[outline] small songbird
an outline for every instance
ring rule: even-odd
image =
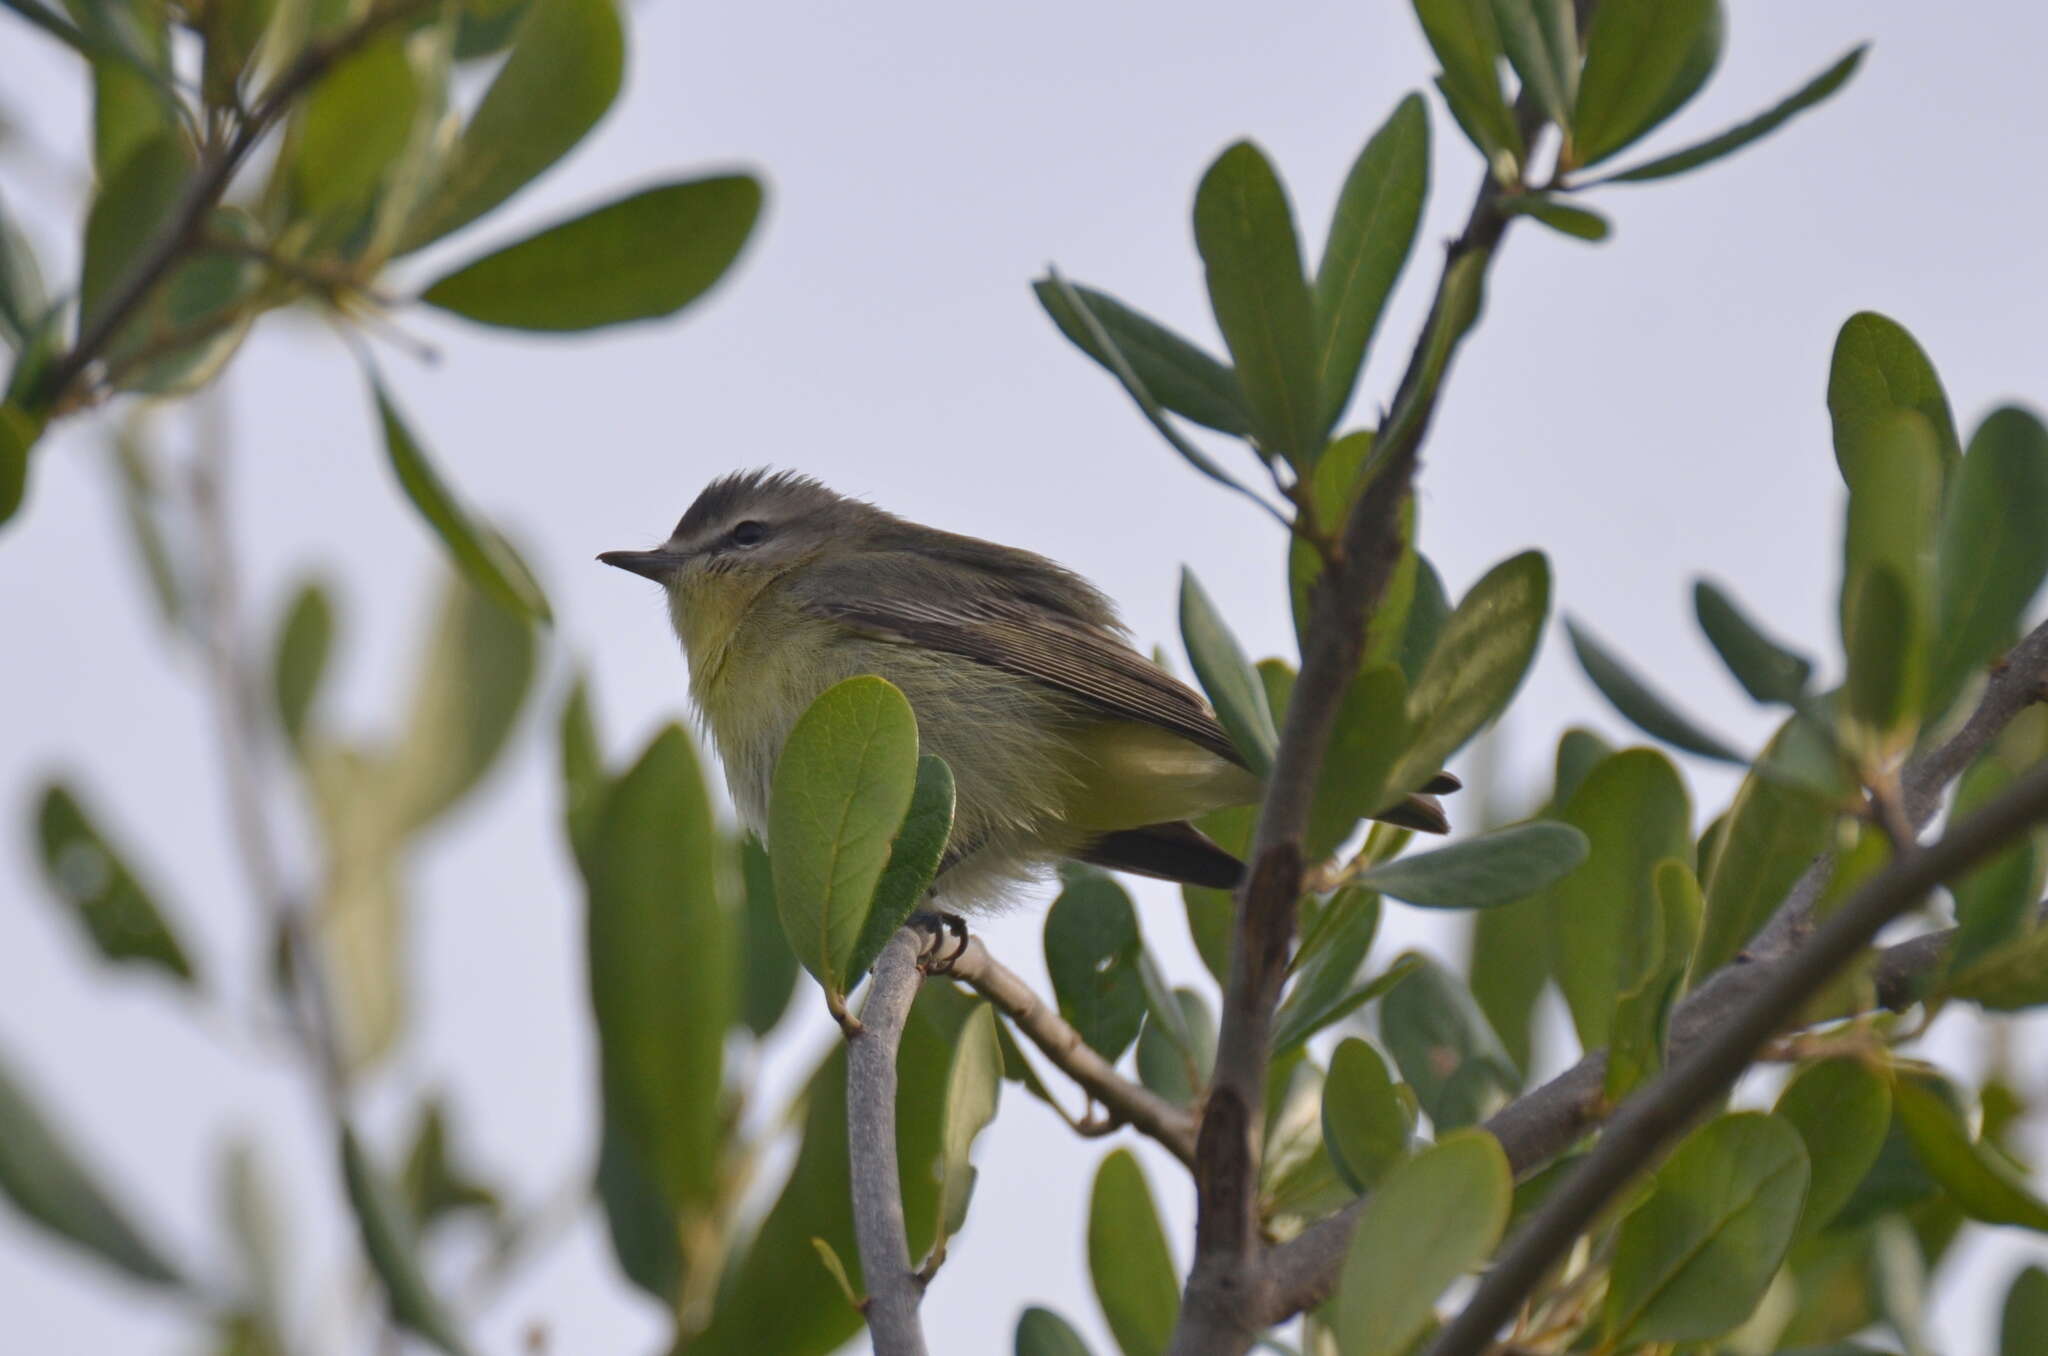
[[[1244,866],[1188,822],[1208,812],[1257,800],[1263,787],[1203,699],[1134,649],[1108,598],[1083,578],[1034,553],[912,523],[797,474],[753,471],[722,476],[699,494],[666,542],[651,551],[608,551],[598,559],[662,584],[688,662],[691,695],[724,767],[733,800],[748,827],[765,834],[772,778],[785,737],[812,701],[832,684],[856,675],[877,674],[902,690],[917,717],[921,751],[944,757],[955,778],[957,815],[935,892],[952,910],[982,909],[1062,857],[1190,884],[1229,889],[1240,880]],[[1447,827],[1433,797],[1416,793],[1376,817],[1438,833]]]

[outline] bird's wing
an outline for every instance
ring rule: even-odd
[[[1081,699],[1106,717],[1158,726],[1241,766],[1245,762],[1203,699],[1107,631],[1024,598],[1006,595],[1000,580],[984,576],[964,591],[958,577],[893,554],[865,557],[857,567],[825,562],[799,574],[791,589],[799,604],[811,612],[875,636],[958,654],[1044,683]]]

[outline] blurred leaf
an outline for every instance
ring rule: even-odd
[[[1858,312],[1845,322],[1838,334],[1832,356],[1827,395],[1836,457],[1845,481],[1853,490],[1862,482],[1862,465],[1871,452],[1869,440],[1902,411],[1923,415],[1933,431],[1943,473],[1961,458],[1961,449],[1947,399],[1929,358],[1907,331],[1892,320],[1872,312]]]
[[[652,187],[554,225],[465,265],[426,288],[420,300],[482,323],[524,330],[575,331],[672,315],[701,296],[729,270],[749,237],[761,208],[761,183],[750,175],[727,175]]]
[[[300,583],[284,612],[272,653],[272,692],[278,719],[288,739],[295,745],[301,743],[328,664],[334,638],[334,611],[327,589],[317,581],[309,580]]]
[[[0,345],[19,351],[26,348],[49,308],[49,297],[35,253],[6,210],[4,198],[0,198]]]
[[[985,1002],[977,1004],[961,1029],[946,1080],[938,1172],[940,1183],[937,1246],[943,1248],[944,1240],[962,1227],[977,1174],[969,1158],[974,1140],[996,1115],[1003,1061],[997,1039],[994,1009]]]
[[[1613,1105],[1664,1067],[1669,1037],[1669,1023],[1700,934],[1703,906],[1699,882],[1683,861],[1667,858],[1654,867],[1653,884],[1656,914],[1642,923],[1650,934],[1652,958],[1636,981],[1622,985],[1612,1021],[1603,1093]]]
[[[1612,232],[1611,222],[1604,216],[1591,210],[1571,205],[1556,196],[1538,193],[1523,193],[1505,197],[1502,202],[1503,209],[1511,214],[1524,215],[1568,237],[1594,243],[1606,240]]]
[[[534,634],[523,618],[503,610],[461,580],[447,578],[423,653],[404,729],[390,771],[387,805],[381,808],[404,827],[418,829],[442,815],[473,790],[501,754],[522,709],[535,664]]]
[[[738,998],[737,949],[732,868],[693,749],[681,728],[669,725],[610,789],[592,835],[588,872],[587,951],[591,1002],[597,1025],[605,1121],[666,1203],[684,1217],[717,1209],[724,1128],[723,1050]]]
[[[1348,887],[1331,898],[1296,954],[1292,982],[1274,1017],[1270,1041],[1274,1057],[1285,1054],[1366,1000],[1356,998],[1355,981],[1370,952],[1381,914],[1379,897],[1369,891]]]
[[[1711,859],[1703,867],[1707,914],[1693,973],[1701,979],[1730,962],[1781,905],[1795,882],[1832,841],[1837,807],[1807,788],[1753,772],[1743,782],[1731,806]],[[1771,741],[1759,765],[1785,743],[1790,722]]]
[[[2011,643],[2028,606],[2048,572],[2048,532],[2032,530],[2026,525],[2048,522],[2048,431],[2032,414],[2007,406],[1991,413],[1975,432],[1950,489],[1939,530],[1929,686],[1923,713],[1930,721],[1947,710],[1970,678]]]
[[[2030,1349],[2048,1329],[2048,1271],[2037,1265],[2029,1265],[2015,1276],[2003,1303],[1999,1356],[2028,1356]]]
[[[273,1190],[254,1141],[235,1138],[222,1153],[219,1178],[222,1224],[234,1251],[240,1300],[246,1307],[242,1325],[253,1356],[286,1356],[285,1278],[288,1244]]]
[[[410,141],[422,94],[400,35],[392,35],[363,46],[337,64],[312,87],[299,112],[290,164],[295,191],[305,213],[316,219],[360,211],[378,191]]]
[[[212,379],[238,348],[263,303],[264,273],[261,264],[229,248],[203,248],[172,267],[164,281],[152,291],[108,351],[108,371],[118,389],[142,394],[175,395],[195,391]],[[216,209],[205,230],[209,241],[246,245],[254,240],[255,223],[239,208]]]
[[[1416,964],[1386,996],[1380,1011],[1380,1032],[1384,1044],[1440,1133],[1480,1122],[1497,1109],[1518,1086],[1521,1078],[1459,976],[1433,960],[1410,953]]]
[[[1483,1262],[1498,1244],[1507,1219],[1514,1180],[1500,1143],[1480,1130],[1465,1130],[1443,1136],[1436,1145],[1395,1166],[1363,1204],[1334,1300],[1337,1334],[1344,1356],[1400,1356],[1435,1322],[1434,1303],[1448,1286]]]
[[[1231,891],[1183,885],[1181,893],[1190,936],[1205,967],[1219,985],[1227,983],[1235,924],[1235,903]],[[1258,810],[1257,806],[1239,806],[1210,813],[1197,821],[1197,827],[1221,848],[1242,858],[1248,849]]]
[[[1230,630],[1191,571],[1183,567],[1180,592],[1180,624],[1184,646],[1200,684],[1216,710],[1218,719],[1251,770],[1262,777],[1269,773],[1278,738],[1263,686]]]
[[[38,833],[41,863],[47,885],[72,911],[105,960],[153,966],[190,985],[195,975],[187,953],[150,894],[65,784],[55,781],[45,787],[40,798]]]
[[[1575,111],[1572,164],[1591,166],[1634,143],[1691,99],[1717,66],[1724,34],[1719,0],[1609,0],[1596,9],[1586,34],[1586,58]]]
[[[168,131],[135,145],[102,182],[87,217],[79,293],[79,331],[90,330],[100,321],[103,308],[155,241],[158,230],[179,204],[192,168],[191,154],[181,136]]]
[[[452,1321],[429,1285],[406,1211],[389,1184],[369,1160],[351,1128],[342,1127],[340,1150],[346,1191],[357,1221],[365,1253],[382,1284],[395,1321],[450,1356],[460,1356],[467,1350]]]
[[[1321,452],[1324,438],[1315,309],[1286,192],[1271,164],[1257,147],[1243,140],[1228,148],[1207,170],[1198,188],[1194,208],[1194,230],[1213,312],[1231,354],[1240,387],[1262,450],[1306,469]]]
[[[1314,1061],[1297,1054],[1278,1066],[1274,1079],[1280,1084],[1277,1098],[1269,1081],[1257,1210],[1261,1225],[1274,1236],[1292,1236],[1352,1200],[1354,1194],[1340,1178],[1324,1142],[1322,1118],[1325,1078]]]
[[[1539,820],[1468,838],[1445,848],[1399,859],[1373,868],[1357,878],[1360,885],[1420,907],[1442,909],[1484,909],[1515,902],[1548,888],[1583,863],[1589,849],[1585,835],[1568,825]]]
[[[1909,716],[1919,694],[1915,661],[1925,640],[1905,583],[1890,564],[1878,563],[1857,569],[1849,577],[1843,632],[1850,667],[1845,689],[1849,715],[1876,734],[1896,732]]]
[[[955,784],[949,765],[936,755],[922,755],[917,759],[914,785],[909,807],[891,842],[889,860],[874,888],[872,904],[847,972],[856,979],[870,969],[888,941],[927,897],[951,837],[955,805]]]
[[[1537,101],[1547,119],[1569,132],[1579,79],[1580,49],[1573,0],[1494,0],[1493,11],[1503,48],[1524,89]]]
[[[400,1180],[401,1194],[417,1231],[423,1236],[437,1220],[456,1212],[475,1211],[495,1220],[504,1209],[497,1194],[473,1176],[452,1148],[446,1108],[440,1096],[430,1096],[419,1106]]]
[[[1414,594],[1400,644],[1398,659],[1411,687],[1417,681],[1440,640],[1452,614],[1452,608],[1440,575],[1426,558],[1418,554]]]
[[[543,622],[552,620],[548,602],[508,544],[473,520],[448,487],[411,434],[379,381],[373,377],[372,385],[389,459],[405,495],[446,545],[451,560],[471,582],[512,613]]]
[[[1876,1161],[1890,1125],[1892,1100],[1889,1082],[1857,1058],[1837,1057],[1802,1066],[1778,1097],[1773,1113],[1796,1129],[1806,1146],[1813,1175],[1798,1230],[1801,1236],[1816,1234],[1833,1220]]]
[[[1950,973],[1963,972],[2013,938],[2027,932],[2033,925],[2041,892],[2040,859],[2043,847],[2038,833],[2017,836],[2010,845],[1967,873],[1946,882],[1955,904],[1958,932],[1948,960]],[[1949,822],[1959,822],[1983,807],[2009,786],[2019,773],[1996,756],[1995,748],[1966,768],[1948,810]]]
[[[1408,697],[1407,715],[1417,734],[1386,783],[1392,791],[1415,788],[1442,769],[1451,756],[1506,707],[1526,673],[1540,638],[1549,599],[1549,571],[1542,553],[1528,551],[1500,563],[1474,584],[1448,619]],[[1422,610],[1423,585],[1419,581],[1416,608],[1409,625]]]
[[[1388,297],[1410,253],[1427,192],[1430,142],[1427,107],[1421,96],[1409,94],[1368,141],[1352,165],[1341,188],[1313,287],[1323,431],[1326,435],[1336,427],[1350,401]]]
[[[1124,1356],[1164,1356],[1179,1310],[1179,1281],[1143,1170],[1129,1149],[1118,1149],[1105,1159],[1093,1180],[1087,1236],[1089,1270],[1106,1322]]]
[[[1363,1194],[1374,1189],[1395,1164],[1406,1155],[1414,1132],[1414,1110],[1400,1098],[1384,1060],[1370,1042],[1349,1036],[1333,1052],[1323,1091],[1321,1115],[1325,1144],[1335,1169],[1352,1191]]]
[[[219,106],[235,106],[236,88],[248,71],[249,62],[267,31],[276,8],[276,0],[212,0],[197,15],[204,39],[201,88],[207,103]]]
[[[1505,181],[1525,153],[1520,133],[1501,88],[1498,67],[1502,54],[1490,0],[1414,0],[1414,7],[1426,37],[1441,66],[1443,72],[1437,83],[1456,119],[1488,161],[1490,170]],[[1503,155],[1512,163],[1501,166]]]
[[[1385,662],[1356,674],[1348,684],[1327,744],[1304,838],[1304,851],[1310,860],[1324,860],[1350,837],[1361,818],[1386,808],[1401,792],[1391,773],[1418,734],[1410,719],[1408,686],[1399,667]]]
[[[1950,996],[1965,999],[1992,1011],[2015,1011],[2048,1004],[2048,926],[2038,926],[2019,939],[1994,950],[1945,982],[1942,989]]]
[[[1698,624],[1728,668],[1753,699],[1760,703],[1792,704],[1800,699],[1813,670],[1810,660],[1778,644],[1757,627],[1728,594],[1705,578],[1695,582],[1694,597]]]
[[[1061,1316],[1041,1307],[1033,1306],[1025,1310],[1018,1323],[1015,1336],[1014,1356],[1090,1356],[1089,1350],[1077,1332]]]
[[[520,24],[510,53],[440,172],[441,188],[406,235],[402,251],[414,250],[458,229],[498,206],[546,170],[583,139],[616,99],[624,70],[624,37],[614,0],[532,0]]]
[[[47,1121],[4,1063],[0,1063],[0,1191],[27,1217],[141,1281],[162,1285],[180,1285],[179,1272],[144,1236],[65,1143],[59,1129]]]
[[[1766,111],[1711,138],[1636,166],[1602,178],[1598,183],[1624,183],[1645,182],[1684,173],[1716,161],[1770,134],[1790,119],[1832,96],[1852,78],[1869,46],[1861,43],[1814,79]]]
[[[1359,668],[1369,669],[1399,656],[1414,599],[1420,560],[1414,549],[1417,518],[1415,499],[1409,495],[1399,509],[1397,521],[1402,550],[1367,623],[1367,637]],[[1361,430],[1342,436],[1327,447],[1305,480],[1306,496],[1322,531],[1340,531],[1363,487],[1361,476],[1375,440],[1371,431]],[[1298,644],[1305,638],[1310,624],[1314,589],[1325,567],[1321,551],[1304,536],[1294,535],[1287,550],[1290,605]]]
[[[1145,1022],[1138,1037],[1136,1059],[1141,1082],[1153,1092],[1180,1106],[1192,1106],[1205,1090],[1213,1066],[1216,1038],[1216,1020],[1198,991],[1180,987],[1172,992],[1178,1011],[1178,1022],[1188,1035],[1185,1041],[1172,1031],[1170,1023],[1160,1017],[1157,1005],[1149,1005]]]
[[[1707,1340],[1729,1332],[1749,1316],[1777,1271],[1797,1225],[1809,1175],[1806,1151],[1798,1134],[1783,1120],[1756,1113],[1742,1113],[1716,1118],[1687,1137],[1657,1172],[1648,1199],[1621,1223],[1606,1310],[1608,1331],[1621,1343]]]
[[[1590,681],[1626,719],[1647,733],[1682,750],[1720,761],[1743,765],[1749,761],[1721,739],[1700,728],[1627,667],[1625,663],[1574,622],[1568,619],[1565,624],[1574,653]]]
[[[1690,805],[1684,784],[1668,759],[1654,750],[1638,748],[1619,752],[1594,765],[1559,816],[1586,834],[1591,848],[1586,862],[1547,892],[1552,921],[1551,962],[1584,1049],[1597,1049],[1610,1043],[1613,1010],[1620,995],[1638,987],[1660,965],[1662,944],[1655,923],[1661,916],[1655,881],[1658,864],[1671,857],[1685,863],[1691,859]]]
[[[590,868],[590,852],[609,779],[585,678],[579,673],[564,701],[558,721],[558,745],[565,828],[577,862],[587,872]],[[790,955],[776,928],[775,947],[785,955]],[[794,970],[794,956],[789,956],[790,969]]]
[[[1936,1093],[1912,1079],[1899,1079],[1893,1086],[1894,1107],[1918,1159],[1970,1218],[1989,1223],[2013,1225],[2048,1233],[2048,1206],[2028,1190],[2024,1176],[1993,1146],[1972,1139],[1962,1117]]]
[[[1069,867],[1063,873],[1064,887],[1047,914],[1044,926],[1044,954],[1060,1014],[1096,1052],[1113,1063],[1137,1036],[1147,1005],[1139,965],[1143,946],[1136,914],[1124,889],[1104,873],[1087,868]]]
[[[102,186],[109,182],[138,149],[152,140],[179,132],[178,101],[172,81],[170,6],[153,0],[130,4],[92,3],[66,4],[78,24],[79,50],[92,62],[93,176]],[[9,5],[16,14],[26,17],[45,8]]]
[[[743,1022],[757,1037],[764,1036],[778,1024],[789,1005],[799,967],[796,956],[783,935],[776,906],[772,868],[768,854],[752,834],[745,835],[740,844],[740,859],[745,889],[745,907],[741,919],[743,971],[741,978],[740,1015]]]
[[[1082,300],[1144,388],[1160,406],[1203,426],[1237,436],[1250,435],[1252,425],[1234,371],[1201,348],[1106,293],[1074,283],[1068,289]],[[1063,291],[1051,279],[1034,281],[1033,291],[1044,310],[1069,341],[1114,375],[1117,367]]]

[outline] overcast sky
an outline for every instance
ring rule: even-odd
[[[523,543],[560,617],[547,707],[571,661],[589,666],[614,757],[683,711],[684,669],[651,588],[592,563],[595,551],[657,541],[705,480],[739,465],[794,466],[917,519],[1042,550],[1103,584],[1145,641],[1173,644],[1176,573],[1191,564],[1254,653],[1290,646],[1276,529],[1172,457],[1108,380],[1053,332],[1026,285],[1050,261],[1213,343],[1187,218],[1195,181],[1222,145],[1250,134],[1280,165],[1313,251],[1350,158],[1399,98],[1434,72],[1405,3],[805,4],[641,5],[625,95],[590,143],[492,223],[442,246],[415,275],[640,181],[740,164],[770,183],[765,223],[732,278],[679,322],[545,342],[406,311],[397,324],[442,354],[432,370],[387,352],[388,377],[448,476]],[[1424,543],[1456,592],[1503,556],[1535,545],[1551,553],[1558,599],[1723,730],[1754,744],[1770,725],[1718,670],[1689,620],[1689,581],[1711,570],[1775,630],[1831,651],[1840,498],[1822,398],[1833,331],[1858,308],[1903,321],[1933,354],[1965,431],[2001,400],[2048,400],[2048,241],[2043,180],[2048,12],[2021,2],[1962,6],[1810,0],[1735,4],[1722,74],[1653,144],[1672,147],[1758,111],[1866,38],[1874,52],[1845,94],[1760,147],[1691,178],[1597,195],[1616,232],[1597,248],[1518,225],[1431,436],[1421,494]],[[194,671],[165,647],[134,570],[92,432],[80,423],[45,441],[24,515],[0,535],[0,1046],[158,1232],[194,1255],[220,1258],[211,1164],[231,1134],[257,1130],[290,1205],[304,1295],[332,1314],[349,1303],[333,1278],[350,1251],[319,1121],[292,1069],[259,1053],[237,1021],[192,1014],[153,979],[99,976],[39,886],[26,835],[33,781],[58,766],[79,776],[236,1000],[259,967]],[[413,864],[416,1028],[367,1119],[386,1145],[407,1086],[450,1088],[474,1156],[521,1201],[536,1201],[584,1169],[593,1151],[592,1043],[581,989],[580,896],[560,846],[546,741],[536,737]],[[388,478],[347,353],[319,327],[266,320],[226,388],[240,459],[234,494],[254,611],[267,619],[304,570],[341,580],[340,712],[360,728],[389,730],[440,556]],[[925,1305],[938,1350],[970,1356],[1007,1352],[1017,1311],[1047,1301],[1104,1341],[1081,1255],[1087,1180],[1103,1153],[1016,1095],[982,1143],[975,1214]],[[11,1346],[25,1352],[182,1352],[180,1312],[51,1247],[0,1209],[0,1300]],[[27,139],[0,161],[0,185],[60,275],[74,266],[73,181],[47,167],[83,165],[84,91],[73,61],[8,16],[1,107]],[[482,1351],[504,1356],[540,1321],[563,1356],[648,1352],[658,1324],[615,1273],[593,1214],[473,1325]],[[1386,398],[1476,176],[1477,159],[1433,101],[1436,193],[1357,409]],[[1570,722],[1626,739],[1553,634],[1500,743],[1511,777],[1532,777]],[[1985,1356],[1991,1303],[2037,1238],[1982,1230],[1957,1259],[1935,1326],[1948,1356]],[[1178,978],[1198,973],[1171,890],[1138,887],[1147,933]],[[984,929],[999,956],[1042,983],[1035,904]],[[828,1038],[819,1013],[775,1050],[770,1077],[786,1086]],[[1380,945],[1458,948],[1457,934],[1396,907]],[[1184,1263],[1191,1205],[1177,1170],[1147,1154]],[[1731,789],[1709,774],[1694,783],[1702,821]]]

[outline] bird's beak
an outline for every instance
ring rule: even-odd
[[[688,559],[685,553],[661,550],[645,551],[622,550],[605,552],[596,556],[600,562],[625,570],[657,582],[665,582],[665,578]]]

